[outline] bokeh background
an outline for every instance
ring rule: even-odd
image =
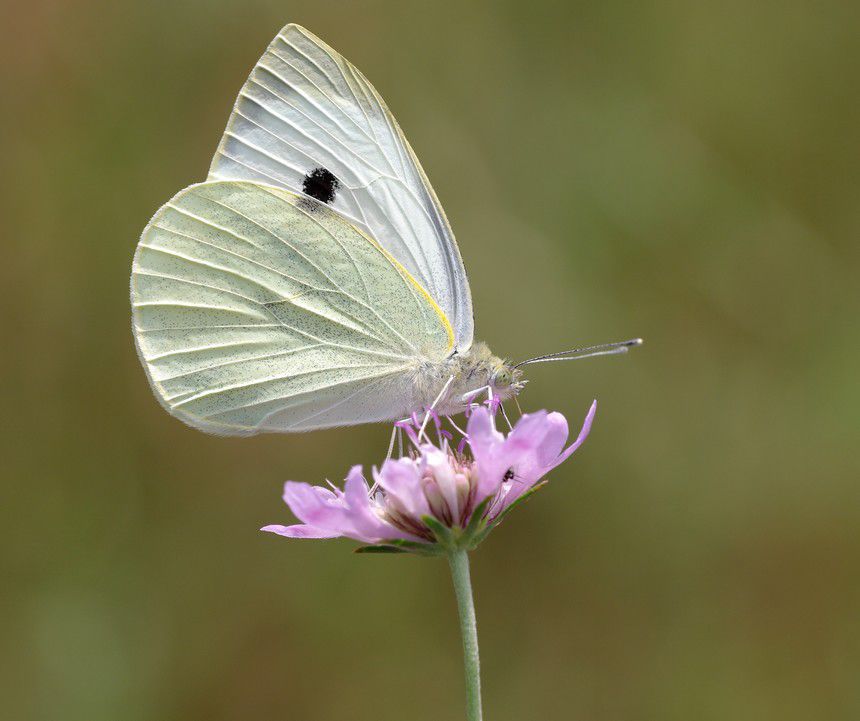
[[[631,356],[532,367],[524,406],[557,408],[577,421],[595,396],[601,403],[593,434],[576,459],[553,475],[551,488],[506,522],[473,556],[488,720],[805,720],[860,718],[860,465],[858,461],[860,208],[860,5],[842,0],[807,2],[372,2],[32,0],[3,6],[0,24],[2,208],[2,501],[0,505],[0,716],[18,721],[215,721],[241,719],[419,721],[462,718],[463,694],[454,601],[445,563],[416,558],[354,556],[349,542],[292,542],[257,532],[258,526],[291,518],[279,500],[282,480],[340,479],[351,464],[379,462],[389,434],[382,425],[275,438],[227,439],[205,436],[168,417],[152,397],[133,349],[127,295],[131,259],[139,232],[156,208],[180,188],[203,178],[235,95],[269,40],[288,21],[303,23],[351,59],[374,82],[404,126],[452,221],[471,277],[479,336],[514,359],[579,344],[643,335],[647,345]]]

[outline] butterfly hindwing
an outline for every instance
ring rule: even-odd
[[[453,349],[454,333],[443,313],[411,275],[390,254],[324,204],[278,188],[253,182],[206,182],[181,191],[158,211],[143,233],[134,261],[132,280],[133,324],[138,349],[156,395],[169,411],[187,423],[211,432],[230,434],[298,430],[392,419],[412,405],[409,374],[418,362],[443,360]]]

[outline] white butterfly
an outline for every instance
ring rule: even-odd
[[[379,94],[355,67],[304,28],[289,24],[274,39],[241,89],[205,182],[184,189],[158,210],[143,232],[133,262],[131,293],[135,344],[156,396],[171,414],[202,430],[223,434],[297,431],[402,418],[431,406],[444,416],[462,411],[481,390],[503,401],[520,390],[519,370],[474,342],[471,294],[459,250],[442,208],[407,140]],[[568,352],[531,359],[527,362],[570,358]],[[623,351],[631,343],[596,349],[598,353]]]

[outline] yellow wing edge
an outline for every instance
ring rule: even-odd
[[[415,287],[437,314],[442,322],[446,332],[448,340],[448,345],[447,352],[449,353],[454,349],[456,342],[455,334],[449,319],[438,304],[429,293],[398,260],[374,239],[352,224],[348,224],[375,247],[383,256],[387,258],[403,277]],[[304,199],[304,198],[295,194],[291,195]],[[349,223],[344,218],[343,221]]]

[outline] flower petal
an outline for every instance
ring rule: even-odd
[[[288,481],[284,489],[284,500],[304,526],[301,531],[294,528],[293,533],[301,533],[303,537],[326,537],[347,536],[363,542],[374,542],[387,536],[387,525],[371,510],[367,486],[363,478],[361,466],[356,466],[351,470],[346,482],[345,491],[336,493],[323,487]]]
[[[505,445],[515,452],[525,452],[537,448],[543,441],[550,427],[547,421],[548,414],[544,409],[530,414],[524,414],[517,422],[505,441]]]
[[[460,507],[455,472],[451,465],[451,458],[449,454],[431,445],[423,445],[421,449],[423,463],[432,475],[450,513],[452,519],[460,519]]]
[[[526,428],[529,438],[537,444],[531,448],[527,447],[524,433],[515,458],[512,464],[515,474],[510,486],[497,506],[496,515],[535,485],[550,471],[572,455],[588,436],[596,410],[596,401],[594,401],[587,414],[577,439],[564,451],[560,452],[568,433],[567,422],[561,414],[555,413],[545,414],[540,425],[531,424]],[[513,431],[508,440],[514,435]]]
[[[467,429],[467,435],[477,471],[477,483],[475,491],[475,504],[479,503],[488,496],[495,493],[503,481],[505,473],[510,466],[506,455],[503,451],[505,447],[505,437],[495,429],[493,419],[488,409],[482,406],[476,409],[469,418]]]
[[[395,460],[389,459],[384,462],[380,471],[375,472],[375,480],[399,510],[416,519],[431,512],[422,489],[420,473],[415,461],[410,458],[402,458]]]
[[[540,479],[542,468],[537,460],[539,449],[552,429],[553,423],[548,420],[547,411],[538,411],[521,417],[500,448],[494,452],[494,473],[502,472],[492,493],[500,488],[507,470],[513,471],[514,475],[511,488],[507,490],[506,497],[516,497]]]
[[[588,436],[596,413],[597,401],[594,400],[585,418],[580,431],[575,441],[568,448],[564,450],[552,464],[551,468],[555,467],[571,456],[584,442]]]
[[[382,520],[372,509],[369,497],[369,489],[363,475],[362,466],[358,465],[352,468],[347,476],[344,488],[344,499],[347,510],[347,518],[351,528],[350,537],[366,542],[374,543],[383,539],[398,538],[404,537],[402,532]]]
[[[297,518],[306,524],[319,528],[343,533],[349,525],[345,523],[345,511],[343,500],[327,489],[305,483],[286,481],[284,488],[283,499]]]
[[[541,466],[546,467],[556,460],[562,451],[569,434],[569,430],[567,420],[561,413],[555,412],[550,412],[546,419],[546,432],[537,449],[537,461]]]
[[[341,533],[334,531],[329,531],[321,529],[305,524],[290,525],[292,526],[274,525],[268,525],[260,529],[261,531],[268,532],[291,538],[306,538],[321,539],[341,537]]]
[[[495,429],[493,418],[488,409],[482,406],[474,410],[467,423],[467,434],[470,446],[474,455],[486,455],[504,441],[504,436]]]

